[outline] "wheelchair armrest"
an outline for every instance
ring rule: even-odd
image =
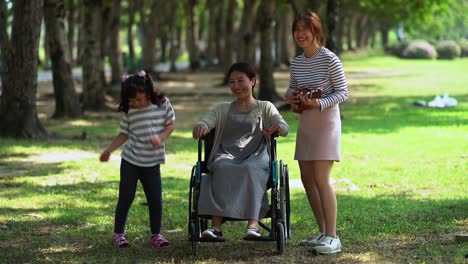
[[[214,128],[210,130],[210,132],[203,136],[199,138],[198,143],[198,160],[200,161],[204,160],[205,162],[209,157],[211,153],[213,147],[215,132],[215,128]],[[202,152],[204,152],[203,154],[202,156]]]

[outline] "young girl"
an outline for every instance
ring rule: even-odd
[[[153,81],[146,72],[143,70],[135,74],[127,75],[122,77],[121,102],[117,110],[123,112],[120,124],[120,132],[113,141],[100,156],[100,161],[107,162],[111,153],[125,143],[121,156],[119,195],[115,216],[114,233],[112,240],[113,245],[120,248],[131,246],[125,236],[125,226],[129,210],[134,198],[138,180],[141,181],[148,202],[151,229],[152,235],[149,241],[153,247],[164,247],[169,245],[169,241],[160,234],[162,215],[162,193],[160,167],[165,161],[165,148],[164,143],[175,128],[175,113],[168,99],[158,91],[154,91]]]
[[[301,244],[312,245],[317,252],[324,254],[336,253],[341,251],[341,242],[336,233],[337,206],[336,197],[330,182],[330,173],[334,162],[340,160],[341,127],[339,104],[348,99],[348,89],[341,61],[334,53],[324,47],[324,38],[321,23],[317,14],[313,12],[305,12],[296,17],[292,26],[294,40],[305,51],[291,61],[290,81],[286,97],[287,101],[291,104],[293,109],[299,108],[299,103],[305,110],[300,114],[298,123],[296,145],[295,158],[299,163],[301,177],[307,196],[318,226],[319,231],[309,239],[304,239]],[[310,98],[306,93],[302,94],[297,93],[298,88],[322,89],[322,94],[320,98]]]

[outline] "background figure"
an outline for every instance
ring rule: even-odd
[[[307,109],[300,114],[299,119],[296,142],[295,159],[298,160],[301,173],[301,177],[310,205],[315,216],[319,231],[310,238],[304,239],[300,244],[313,246],[316,251],[325,254],[341,252],[341,243],[336,233],[337,204],[335,194],[330,181],[330,174],[334,161],[340,161],[341,127],[339,104],[348,98],[348,89],[341,61],[334,53],[324,47],[325,41],[320,20],[317,14],[313,12],[305,12],[296,17],[292,26],[294,41],[303,49],[303,53],[295,58],[291,62],[289,87],[286,93],[286,98],[292,109],[297,109],[300,104]],[[295,91],[301,88],[312,89],[322,89],[322,94],[320,98],[310,98],[307,93],[299,94]]]
[[[160,233],[162,218],[162,193],[160,165],[165,162],[165,141],[175,128],[175,113],[168,99],[158,91],[154,91],[153,81],[147,73],[143,70],[135,74],[122,76],[121,102],[117,110],[123,112],[120,124],[120,132],[113,141],[100,156],[101,162],[106,162],[113,151],[126,142],[122,154],[120,173],[119,196],[115,214],[114,234],[111,241],[115,247],[126,247],[131,246],[125,236],[125,227],[128,213],[135,196],[138,180],[141,181],[146,197],[149,209],[151,232],[150,244],[154,247],[161,247],[168,246],[169,242]]]
[[[202,232],[202,237],[222,240],[221,226],[224,217],[239,219],[247,219],[248,223],[245,238],[252,238],[261,236],[257,222],[264,218],[269,208],[267,193],[267,183],[269,176],[269,136],[277,131],[282,136],[286,136],[289,131],[289,127],[271,102],[257,100],[252,93],[256,83],[256,74],[252,66],[246,63],[235,63],[230,68],[227,74],[229,86],[236,99],[231,102],[224,102],[219,104],[205,115],[193,128],[193,138],[199,138],[208,133],[211,129],[216,128],[212,152],[208,160],[208,167],[211,172],[202,178],[201,191],[199,205],[199,215],[212,215],[212,227]]]

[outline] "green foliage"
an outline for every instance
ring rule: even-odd
[[[444,1],[433,1],[433,5],[429,8],[426,11],[420,20],[411,19],[404,23],[405,29],[409,34],[411,38],[419,38],[437,40],[447,39],[456,40],[467,36],[468,28],[468,16],[465,15],[468,13],[468,5],[466,4],[466,0],[446,0]],[[410,1],[413,3],[427,2],[425,1]],[[410,18],[412,16],[408,14]]]
[[[398,42],[394,44],[388,46],[385,50],[386,53],[389,54],[399,57],[403,57],[403,53],[408,46],[409,44],[409,42],[403,41],[402,42]]]
[[[461,53],[461,49],[459,45],[454,41],[448,40],[444,41],[442,41],[438,43],[437,42],[436,49],[438,54],[438,58],[443,59],[454,59],[460,57]]]
[[[405,49],[402,54],[402,57],[405,58],[428,59],[433,59],[437,58],[437,52],[435,48],[428,42],[423,40],[417,40],[409,43],[409,44]]]

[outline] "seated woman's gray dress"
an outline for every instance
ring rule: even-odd
[[[251,112],[237,112],[233,104],[231,104],[221,138],[221,144],[210,167],[210,173],[202,177],[199,205],[199,215],[205,215],[220,216],[239,219],[251,219],[260,220],[264,218],[269,208],[266,187],[269,176],[269,155],[265,137],[261,135],[262,125],[262,117],[259,107],[254,108]]]

